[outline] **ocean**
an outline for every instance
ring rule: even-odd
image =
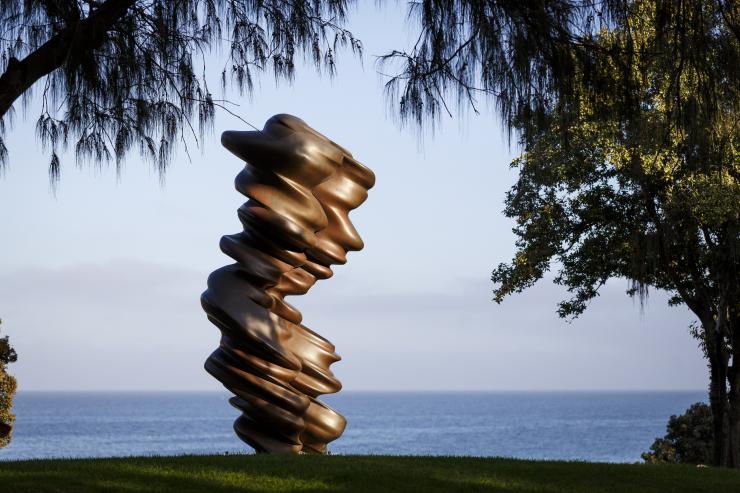
[[[663,436],[669,415],[682,413],[691,403],[707,400],[704,392],[361,392],[342,391],[339,395],[324,396],[324,400],[348,418],[348,425],[344,435],[329,447],[332,454],[394,454],[500,456],[523,458],[627,462],[638,462],[657,436]],[[17,416],[14,438],[10,446],[0,450],[0,460],[60,457],[84,457],[228,453],[252,450],[236,438],[231,428],[238,411],[229,406],[227,393],[87,393],[21,392],[16,397],[14,410]]]

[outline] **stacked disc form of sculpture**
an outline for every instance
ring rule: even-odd
[[[331,343],[303,325],[300,312],[284,300],[286,296],[306,293],[316,280],[331,277],[331,265],[345,263],[347,251],[361,250],[363,243],[347,216],[349,212],[363,203],[375,179],[371,171],[353,158],[350,153],[311,128],[298,118],[288,115],[276,115],[267,121],[262,131],[224,132],[221,144],[247,163],[235,180],[236,189],[250,199],[237,211],[244,232],[221,237],[220,249],[237,262],[212,272],[200,301],[208,317],[222,332],[221,344],[206,361],[205,368],[235,395],[229,402],[243,413],[233,424],[237,435],[259,452],[284,453],[325,453],[329,442],[341,436],[346,424],[344,417],[316,399],[319,395],[337,392],[342,387],[328,367],[340,359]]]

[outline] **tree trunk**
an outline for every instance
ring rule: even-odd
[[[15,100],[33,85],[37,81],[63,65],[68,58],[70,53],[75,50],[93,50],[101,46],[105,39],[105,34],[116,21],[120,19],[135,2],[135,0],[108,0],[91,12],[88,17],[67,27],[20,61],[14,58],[9,61],[6,71],[0,77],[0,119],[8,112]]]
[[[714,322],[704,325],[707,336],[707,355],[709,360],[710,374],[710,380],[709,397],[713,420],[714,444],[714,466],[723,467],[728,466],[729,439],[728,432],[729,417],[728,408],[727,382],[728,362],[727,353],[724,347],[722,336],[718,332]]]
[[[728,372],[729,386],[729,466],[740,470],[740,358],[738,354],[740,350],[740,316],[740,290],[736,290],[728,296],[726,321],[727,327],[726,332],[729,336],[732,364]]]
[[[733,468],[740,469],[740,366],[734,354],[733,356],[733,363],[728,372],[729,386],[728,439],[728,465]]]

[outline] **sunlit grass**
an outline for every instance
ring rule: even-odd
[[[196,456],[0,462],[0,493],[63,492],[214,492],[396,492],[400,491],[445,492],[589,493],[596,492],[740,492],[740,471],[684,466],[665,466],[533,461],[487,458],[443,457],[226,455],[222,456]]]

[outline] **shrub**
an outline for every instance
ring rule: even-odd
[[[11,412],[13,400],[17,386],[15,378],[6,371],[7,364],[17,361],[17,355],[14,349],[10,345],[7,336],[0,339],[0,448],[7,446],[12,437],[12,426],[16,416]]]
[[[695,403],[687,409],[685,413],[679,416],[674,415],[670,417],[667,427],[667,434],[662,438],[656,438],[649,451],[642,454],[642,458],[648,463],[665,463],[704,464],[711,463],[713,451],[713,433],[711,408],[703,403]]]

